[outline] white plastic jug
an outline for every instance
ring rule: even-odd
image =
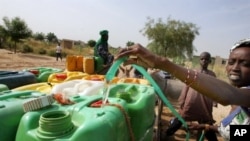
[[[83,80],[73,80],[71,81],[63,82],[63,83],[55,85],[52,89],[51,93],[60,93],[66,96],[71,96],[78,95],[82,96],[87,95],[93,95],[98,94],[99,90],[103,88],[104,84],[104,82],[103,81],[99,81]]]

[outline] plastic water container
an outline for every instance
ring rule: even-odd
[[[14,91],[18,91],[31,90],[38,91],[42,93],[50,94],[51,92],[52,87],[56,84],[52,83],[41,82],[39,83],[30,84],[22,86],[12,89]]]
[[[83,68],[84,72],[88,74],[92,74],[96,71],[94,70],[95,68],[94,64],[95,66],[94,57],[84,57]]]
[[[4,91],[9,90],[8,86],[4,84],[0,84],[0,92]]]
[[[12,91],[11,90],[7,91],[1,92],[0,99],[0,124],[0,140],[3,141],[14,141],[15,139],[16,134],[17,130],[20,120],[24,114],[24,111],[22,107],[23,103],[27,101],[35,98],[39,96],[43,96],[44,94],[36,92],[37,91]]]
[[[36,76],[32,73],[30,72],[16,71],[12,72],[14,71],[0,71],[0,83],[3,84],[7,85],[9,89],[11,89],[21,86],[29,84],[32,84],[37,82]]]
[[[59,93],[63,94],[67,96],[71,96],[78,95],[83,96],[94,95],[98,94],[99,90],[103,88],[104,84],[104,82],[103,81],[99,81],[83,80],[73,80],[65,82],[56,85],[52,88],[51,93],[55,93],[53,94]]]
[[[132,141],[130,140],[139,141],[152,141],[153,139],[154,112],[155,96],[154,90],[151,86],[132,84],[116,84],[111,86],[110,87],[108,101],[108,105],[101,107],[91,107],[92,104],[102,99],[102,95],[82,96],[74,96],[69,98],[76,103],[75,104],[66,106],[55,103],[49,108],[28,112],[21,119],[16,136],[16,141],[46,141],[51,140],[76,141],[80,141],[84,140],[89,141]],[[121,94],[121,92],[131,98],[131,101],[127,101],[120,97],[117,97],[117,94]]]
[[[76,70],[76,66],[77,62],[76,57],[73,55],[67,55],[66,58],[66,69],[69,71],[75,71]]]
[[[66,72],[55,73],[51,74],[48,79],[48,82],[51,83],[59,83],[71,80],[80,79],[81,79],[89,74],[78,71],[64,71]]]
[[[47,82],[48,80],[49,75],[54,74],[52,73],[62,72],[63,70],[61,69],[49,67],[34,67],[36,68],[32,68],[24,69],[24,71],[25,71],[33,73],[36,77],[38,82]]]
[[[94,59],[94,64],[95,72],[98,72],[102,70],[103,68],[104,62],[102,58],[100,57],[95,56]]]
[[[76,71],[80,71],[83,72],[83,63],[84,57],[82,56],[76,56]]]

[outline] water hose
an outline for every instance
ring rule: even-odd
[[[174,115],[175,116],[182,122],[182,124],[185,128],[187,132],[186,139],[186,141],[190,138],[190,133],[188,129],[187,123],[185,121],[181,116],[174,108],[167,98],[166,98],[161,90],[157,84],[153,79],[147,72],[143,67],[133,64],[131,65],[142,74],[143,74],[145,78],[149,81],[154,88],[157,93],[157,94],[163,102],[171,111]],[[121,58],[114,62],[112,66],[110,68],[105,77],[106,81],[109,82],[115,77],[116,72],[119,68],[119,67],[127,58],[123,57],[125,58]]]

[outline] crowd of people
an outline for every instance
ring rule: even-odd
[[[250,68],[250,39],[239,40],[229,51],[230,53],[228,58],[228,62],[226,66],[226,71],[229,83],[216,78],[216,74],[211,70],[208,69],[208,66],[211,62],[211,56],[209,52],[204,52],[200,54],[200,69],[190,69],[176,64],[169,60],[169,58],[160,56],[151,52],[140,44],[136,44],[126,48],[121,49],[115,57],[109,53],[108,46],[108,31],[103,29],[100,33],[101,37],[98,41],[94,49],[94,54],[103,58],[104,65],[110,65],[114,61],[120,58],[126,57],[127,58],[123,65],[135,64],[147,68],[159,69],[170,73],[171,75],[185,83],[186,85],[183,89],[179,98],[180,109],[179,110],[180,115],[187,121],[198,121],[196,122],[188,122],[188,130],[198,130],[197,141],[201,135],[201,132],[205,131],[205,136],[208,141],[217,141],[216,133],[219,133],[226,141],[230,141],[230,125],[249,125],[250,123]],[[231,105],[231,110],[228,116],[221,121],[219,125],[215,125],[212,112],[213,106],[217,107],[217,103],[224,105]],[[171,136],[183,125],[176,117],[171,122],[175,124],[170,125],[166,132],[166,135]],[[142,77],[139,72],[135,72],[135,77]]]
[[[228,116],[221,121],[219,125],[213,125],[213,122],[210,109],[207,112],[208,115],[206,121],[200,121],[197,123],[191,121],[188,125],[188,130],[202,130],[207,133],[211,133],[209,137],[212,137],[214,133],[219,133],[226,141],[230,140],[230,125],[250,125],[250,110],[249,112],[250,104],[250,90],[249,92],[250,84],[250,39],[246,39],[238,42],[229,50],[230,52],[227,65],[226,66],[227,77],[228,77],[230,84],[224,81],[220,80],[216,78],[214,73],[203,68],[200,70],[195,70],[189,69],[171,62],[168,58],[159,56],[151,52],[141,45],[140,44],[136,44],[127,48],[121,49],[119,53],[116,55],[115,60],[125,57],[127,58],[123,65],[136,64],[143,67],[148,68],[154,68],[162,70],[170,73],[176,78],[180,80],[186,84],[191,91],[197,96],[211,99],[211,101],[207,99],[210,106],[205,108],[211,109],[212,101],[224,105],[232,105],[232,108]],[[209,56],[206,52],[206,58],[201,58],[201,60],[209,61]],[[184,92],[189,94],[187,95],[188,97],[190,92]],[[210,140],[217,140],[215,136],[215,138]],[[130,56],[138,56],[136,58]],[[204,104],[205,100],[204,102],[199,104]],[[185,103],[183,106],[185,107]]]

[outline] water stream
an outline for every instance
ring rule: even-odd
[[[109,80],[105,80],[105,82],[102,92],[103,97],[102,98],[102,106],[101,107],[103,108],[107,102],[108,101],[109,93],[110,87],[109,89],[110,83],[110,81]]]

